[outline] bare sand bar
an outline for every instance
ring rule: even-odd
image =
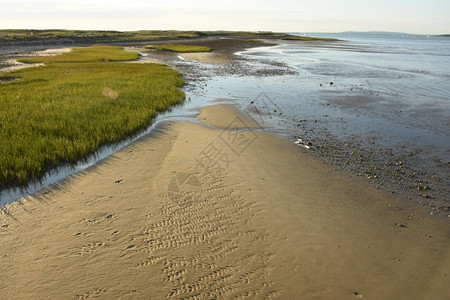
[[[12,65],[9,67],[5,67],[7,68],[0,69],[0,73],[4,73],[22,69],[32,67],[37,67],[45,65],[42,63],[37,63],[31,64],[18,62],[16,59],[10,59],[12,60],[7,60],[6,63]],[[66,48],[68,47],[64,48],[50,49],[45,50],[37,51],[33,53],[33,56],[52,56],[67,52],[71,52],[72,48]]]
[[[193,60],[197,61],[201,63],[214,64],[222,64],[227,65],[232,63],[232,60],[227,57],[227,55],[221,53],[211,52],[202,52],[198,53],[179,53],[179,57],[180,56],[185,59],[189,60]]]
[[[199,119],[211,126],[185,122],[163,124],[151,135],[136,142],[88,170],[73,176],[39,194],[27,197],[4,208],[0,216],[0,299],[84,299],[92,297],[103,299],[273,299],[449,299],[450,277],[449,229],[447,220],[429,215],[419,207],[369,186],[303,153],[294,145],[261,130],[252,130],[254,122],[231,106],[215,106],[203,109]]]

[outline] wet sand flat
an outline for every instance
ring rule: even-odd
[[[420,207],[370,186],[299,151],[292,145],[256,127],[254,121],[230,106],[205,107],[198,118],[210,126],[186,122],[166,123],[152,134],[123,149],[96,166],[76,175],[38,194],[5,206],[0,215],[0,295],[6,299],[83,299],[94,297],[105,299],[216,299],[446,299],[450,292],[449,224],[443,218],[431,216]]]

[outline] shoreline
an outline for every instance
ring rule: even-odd
[[[448,243],[450,231],[445,220],[431,216],[420,206],[356,180],[305,153],[300,153],[295,146],[269,133],[256,129],[254,121],[231,106],[221,105],[203,108],[197,119],[208,125],[185,122],[165,122],[150,135],[140,139],[87,170],[69,177],[64,181],[46,191],[7,205],[0,215],[0,248],[1,294],[11,299],[45,296],[70,298],[97,297],[108,299],[144,298],[221,297],[260,297],[288,299],[293,297],[346,299],[352,298],[438,299],[449,293],[450,279],[447,273],[450,266]]]
[[[62,180],[71,174],[75,174],[84,169],[85,162],[92,166],[92,160],[96,163],[105,157],[105,153],[108,155],[122,148],[124,144],[127,144],[144,135],[156,125],[152,123],[150,126],[136,135],[124,138],[122,141],[99,148],[94,154],[80,160],[76,164],[70,163],[65,163],[46,172],[43,177],[34,179],[24,186],[9,185],[0,191],[0,207],[5,204],[16,201],[23,197],[37,192]],[[136,52],[140,54],[139,59],[135,61],[128,61],[124,63],[154,63],[167,65],[173,69],[180,71],[173,63],[179,60],[177,53],[144,49],[143,45],[148,43],[155,44],[171,41],[175,42],[196,43],[205,43],[218,48],[207,60],[216,62],[220,64],[231,61],[235,62],[233,58],[235,51],[245,49],[253,44],[248,42],[240,37],[232,38],[221,38],[207,37],[195,39],[159,41],[141,42],[140,46],[132,43],[133,46],[125,46],[131,43],[122,43],[115,42],[111,44],[122,44],[125,51]],[[9,50],[4,57],[0,57],[0,74],[24,68],[42,66],[45,65],[41,63],[33,64],[25,64],[19,62],[15,59],[26,56],[50,56],[60,54],[72,50],[65,45],[51,47],[40,45],[21,47],[25,49],[17,49]],[[75,47],[82,47],[87,46],[82,44]],[[166,115],[161,112],[157,115]],[[269,45],[267,42],[263,45]]]
[[[257,101],[250,107],[250,99],[243,100],[224,97],[220,102],[234,103],[261,122],[270,122],[272,118],[280,122],[281,126],[291,126],[289,134],[280,133],[287,140],[294,142],[298,138],[313,143],[313,152],[315,156],[340,169],[345,169],[349,174],[358,175],[375,186],[390,192],[406,196],[412,201],[429,208],[431,213],[446,216],[450,208],[444,194],[449,189],[444,187],[447,176],[423,174],[421,167],[415,165],[416,160],[425,159],[419,151],[401,152],[401,146],[384,145],[386,149],[378,149],[372,145],[372,137],[368,140],[369,144],[361,144],[367,137],[356,138],[349,141],[331,137],[326,127],[337,125],[331,120],[325,118],[329,115],[339,115],[341,107],[336,111],[328,110],[327,115],[318,121],[317,116],[293,116],[298,119],[298,124],[293,124],[271,111],[267,111],[266,107]],[[211,53],[194,53],[186,60],[181,59],[177,53],[159,52],[152,50],[144,49],[138,45],[125,47],[125,49],[141,53],[141,58],[134,63],[154,62],[165,64],[183,73],[187,81],[186,91],[195,97],[205,92],[207,83],[211,88],[211,79],[218,76],[256,76],[257,78],[272,77],[276,80],[277,76],[291,75],[295,73],[283,64],[274,64],[265,69],[260,66],[250,65],[247,59],[236,53],[249,47],[270,46],[277,40],[262,40],[258,44],[246,42],[241,39],[219,38],[210,38],[176,41],[186,43],[201,44],[216,49]],[[358,98],[354,99],[343,94],[331,93],[329,99],[325,97],[326,106],[336,107],[342,99],[348,101],[347,105],[358,105]],[[445,158],[437,170],[442,173],[445,167]],[[309,43],[303,43],[307,47],[318,47]],[[382,162],[374,167],[370,162]],[[211,97],[222,98],[213,92]],[[367,168],[376,168],[377,170],[368,172]],[[205,104],[199,103],[195,110]],[[323,93],[329,92],[324,87]],[[441,179],[438,183],[436,177]],[[400,159],[402,165],[398,165]],[[223,88],[219,86],[217,90]]]

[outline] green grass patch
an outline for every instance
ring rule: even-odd
[[[339,41],[338,39],[330,38],[315,37],[299,36],[289,36],[285,37],[282,37],[281,40],[288,40],[305,41]]]
[[[154,49],[162,51],[168,51],[182,53],[206,52],[210,52],[211,48],[204,46],[193,45],[173,44],[161,44],[159,45],[151,45],[145,46],[145,48],[150,49]]]
[[[99,57],[104,57],[108,61],[130,56],[125,52],[119,54],[116,47],[95,46],[74,50],[75,54],[65,53],[44,66],[24,69],[0,75],[0,187],[12,184],[24,184],[33,178],[39,178],[49,169],[65,162],[72,163],[93,152],[101,146],[117,142],[147,127],[155,114],[183,101],[184,93],[179,89],[184,84],[179,73],[163,65],[155,64],[137,64],[97,61]],[[108,55],[99,55],[103,51]],[[69,59],[60,59],[65,56]]]
[[[136,60],[140,54],[133,52],[129,52],[123,51],[121,47],[115,46],[95,45],[90,47],[74,48],[72,51],[53,56],[29,57],[21,58],[17,60],[24,63],[62,63],[85,62],[98,62],[119,61],[123,61]]]

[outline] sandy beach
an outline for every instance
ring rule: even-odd
[[[442,217],[432,216],[422,207],[393,194],[382,191],[343,171],[337,171],[308,154],[302,153],[294,145],[266,132],[254,121],[231,106],[221,105],[203,108],[197,119],[203,123],[179,122],[164,122],[152,134],[141,139],[94,166],[38,193],[3,207],[0,216],[0,298],[7,299],[270,299],[444,299],[450,298],[450,258],[448,222]]]

